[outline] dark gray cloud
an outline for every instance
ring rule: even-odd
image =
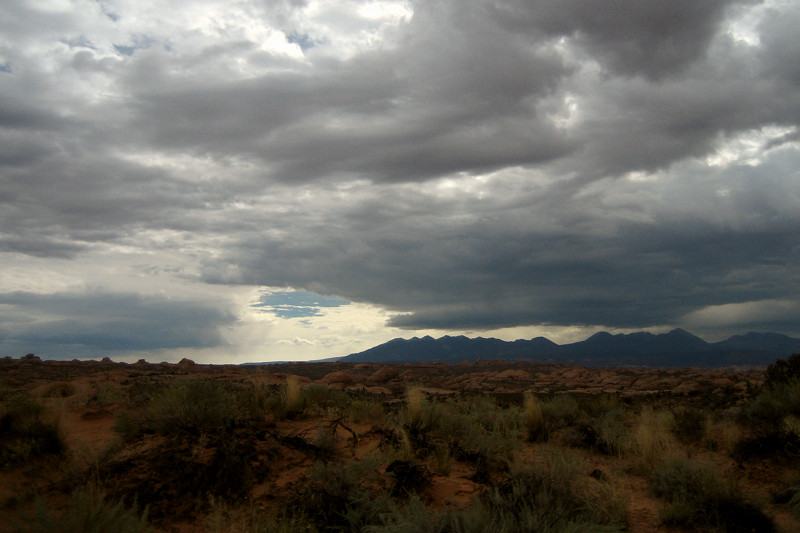
[[[236,316],[208,302],[178,301],[159,296],[147,296],[131,293],[111,293],[105,292],[39,294],[17,291],[0,295],[0,307],[3,311],[3,326],[0,330],[0,350],[5,355],[20,356],[19,351],[32,352],[51,358],[94,357],[111,353],[176,348],[190,348],[216,346],[224,343],[220,329],[235,324]]]
[[[318,59],[310,66],[284,70],[245,81],[190,79],[175,84],[163,79],[162,53],[140,59],[148,84],[132,79],[137,118],[132,128],[149,133],[149,142],[160,147],[226,156],[244,153],[259,159],[270,177],[290,182],[326,179],[340,174],[380,180],[402,181],[427,179],[451,172],[489,170],[513,164],[530,164],[549,160],[568,152],[572,145],[550,124],[537,118],[536,104],[552,92],[570,70],[553,50],[531,48],[529,44],[487,23],[480,9],[473,13],[448,4],[422,5],[402,37],[400,48],[366,53],[346,60]],[[277,58],[269,60],[274,67],[285,61]]]
[[[540,2],[514,1],[498,2],[492,9],[506,26],[520,32],[540,31],[551,37],[568,37],[592,59],[598,61],[614,73],[626,75],[643,75],[654,80],[677,73],[704,57],[709,44],[716,34],[728,8],[742,3],[756,3],[750,0],[714,0],[703,2],[688,0],[616,0],[600,4],[575,0],[548,0]]]
[[[591,213],[557,213],[551,208],[531,204],[529,212],[516,213],[498,209],[492,219],[478,219],[454,225],[447,223],[453,205],[440,205],[438,216],[414,214],[387,201],[382,210],[371,204],[365,212],[338,215],[339,225],[330,229],[318,226],[302,227],[303,239],[247,240],[247,244],[232,250],[228,257],[238,266],[232,278],[208,270],[209,281],[272,285],[286,284],[414,312],[395,317],[390,324],[406,328],[474,329],[532,324],[604,325],[623,328],[637,328],[678,323],[683,315],[710,305],[798,296],[800,289],[797,273],[800,262],[796,234],[800,218],[771,211],[769,199],[762,202],[747,196],[741,215],[762,218],[764,223],[749,224],[742,219],[740,229],[718,224],[698,216],[659,219],[645,223],[627,223],[609,218],[610,232],[587,229],[599,222]]]
[[[111,0],[80,13],[68,9],[59,15],[12,1],[0,26],[0,262],[10,274],[0,280],[4,346],[57,345],[71,352],[221,344],[218,328],[231,324],[230,302],[191,303],[187,297],[215,285],[278,287],[375,304],[396,314],[389,324],[405,328],[482,329],[531,324],[631,328],[666,325],[724,327],[710,316],[719,308],[741,323],[744,310],[753,314],[752,323],[800,334],[779,312],[800,298],[796,233],[799,215],[800,51],[796,34],[800,10],[793,2],[622,0],[608,2],[484,0],[364,4],[349,1],[326,9],[289,0],[269,3],[170,4],[178,22]],[[64,287],[86,286],[102,274],[107,293],[65,292]],[[237,293],[239,310],[252,311],[252,302]]]

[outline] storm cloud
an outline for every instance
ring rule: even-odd
[[[77,1],[61,4],[8,2],[0,25],[0,204],[0,340],[3,352],[57,349],[127,352],[224,345],[259,342],[258,328],[278,337],[281,321],[347,313],[349,301],[383,310],[386,335],[402,330],[483,331],[525,326],[628,330],[679,326],[713,337],[752,328],[799,335],[800,268],[800,52],[798,3],[778,0],[560,2],[503,0],[335,1],[122,3]],[[283,294],[289,303],[293,293],[330,298],[338,304],[291,311],[258,295]],[[326,350],[345,349],[355,338],[324,331]]]

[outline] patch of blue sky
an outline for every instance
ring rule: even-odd
[[[301,49],[303,51],[313,48],[320,43],[313,39],[307,34],[292,33],[287,35],[287,41],[293,44],[297,44]]]
[[[138,35],[133,37],[133,45],[120,45],[114,44],[113,46],[119,54],[130,57],[138,50],[150,48],[153,45],[157,43],[157,41],[151,37],[145,35],[139,36]]]
[[[281,318],[293,318],[317,316],[322,315],[321,308],[329,308],[349,305],[349,301],[337,297],[323,296],[304,291],[279,291],[262,294],[257,303],[253,304],[253,307],[259,307],[265,312],[270,312]]]

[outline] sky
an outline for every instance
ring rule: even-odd
[[[38,355],[50,359],[97,358],[214,363],[321,359],[358,352],[396,337],[460,335],[513,339],[545,336],[557,343],[580,341],[595,332],[667,331],[679,326],[712,342],[750,331],[772,331],[800,338],[800,4],[794,0],[448,0],[4,0],[0,6],[0,356]]]

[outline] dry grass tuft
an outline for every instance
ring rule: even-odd
[[[541,442],[546,441],[549,437],[541,405],[537,398],[531,392],[526,392],[524,396],[524,417],[528,440],[534,442]]]

